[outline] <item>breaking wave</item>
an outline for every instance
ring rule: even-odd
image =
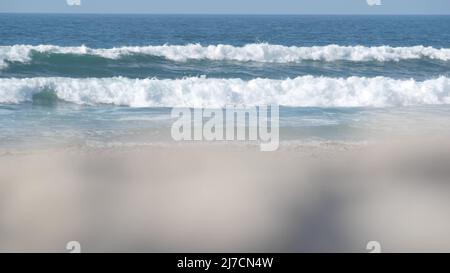
[[[100,104],[108,104],[135,107],[222,107],[228,104],[258,105],[273,104],[296,107],[356,107],[369,106],[378,107],[435,104],[450,104],[450,78],[441,77],[420,82],[413,80],[399,80],[383,77],[367,78],[361,77],[335,78],[304,76],[291,79],[280,80],[264,79],[259,78],[247,81],[240,79],[219,79],[200,77],[177,79],[131,79],[122,77],[108,78],[86,78],[82,79],[68,78],[16,78],[0,79],[0,103],[13,103],[32,102],[36,95],[42,92],[56,95],[57,99],[72,103],[93,105]]]
[[[104,49],[97,49],[84,46],[72,47],[64,47],[53,45],[39,45],[35,46],[27,45],[0,46],[0,68],[7,66],[8,62],[20,62],[24,63],[32,61],[33,53],[58,54],[92,55],[110,59],[117,59],[129,55],[149,55],[161,57],[174,61],[201,60],[228,61],[284,63],[300,62],[306,60],[331,62],[341,60],[360,62],[367,61],[398,61],[402,60],[426,58],[444,61],[450,61],[450,48],[439,49],[425,46],[402,47],[380,46],[375,47],[355,46],[343,46],[335,45],[304,47],[276,45],[264,43],[250,44],[239,47],[228,45],[215,45],[203,46],[199,44],[150,46],[134,47],[123,47]]]

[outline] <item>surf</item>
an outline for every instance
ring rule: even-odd
[[[7,104],[15,104],[27,102],[32,102],[38,93],[47,92],[52,95],[52,100],[56,99],[72,103],[90,105],[107,104],[134,107],[222,107],[226,105],[244,105],[255,106],[272,104],[291,107],[378,107],[424,105],[441,105],[450,104],[450,77],[441,77],[420,81],[412,79],[402,80],[385,77],[354,77],[341,78],[302,76],[294,78],[288,78],[281,80],[257,78],[251,80],[196,77],[173,79],[160,79],[156,78],[136,79],[122,77],[104,78],[68,78],[58,77],[12,78],[0,79],[0,103]]]
[[[366,62],[371,61],[384,62],[393,61],[398,62],[403,60],[420,59],[424,58],[443,61],[450,61],[450,48],[437,48],[419,45],[408,47],[374,46],[370,47],[364,46],[344,46],[335,44],[323,46],[313,46],[309,47],[276,45],[265,43],[256,43],[237,46],[223,44],[211,45],[192,44],[180,45],[167,45],[131,46],[107,48],[91,48],[84,45],[80,46],[68,47],[53,45],[22,45],[0,46],[0,68],[5,68],[12,62],[26,63],[31,62],[35,53],[46,54],[68,54],[82,56],[90,55],[110,59],[118,59],[132,55],[147,55],[161,57],[171,61],[184,62],[191,60],[229,61],[275,63],[296,63],[304,61],[321,61],[328,62],[341,61]]]

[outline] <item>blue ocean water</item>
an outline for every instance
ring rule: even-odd
[[[259,105],[273,103],[281,105],[281,140],[366,141],[380,134],[389,134],[402,127],[407,132],[428,131],[432,134],[450,129],[450,45],[450,16],[316,16],[196,15],[104,15],[0,14],[0,145],[17,147],[31,143],[56,143],[117,142],[144,143],[170,139],[170,107],[221,107],[227,104]]]

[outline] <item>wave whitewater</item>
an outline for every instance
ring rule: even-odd
[[[304,47],[276,45],[264,43],[248,44],[241,47],[237,47],[230,45],[215,45],[203,46],[199,44],[150,46],[136,47],[122,47],[106,49],[97,49],[84,46],[72,47],[64,47],[53,45],[39,45],[35,46],[27,45],[0,46],[0,68],[5,68],[9,62],[19,62],[26,63],[32,61],[33,52],[48,54],[60,54],[91,55],[111,59],[117,59],[129,55],[150,55],[164,58],[174,61],[201,60],[228,61],[283,63],[301,62],[306,60],[331,62],[332,61],[345,60],[358,62],[369,61],[395,61],[426,58],[446,61],[450,61],[450,48],[437,48],[421,46],[403,47],[379,46],[375,47],[355,46],[343,46],[335,45]]]
[[[176,79],[131,79],[122,77],[108,78],[85,78],[81,79],[69,78],[16,78],[0,79],[0,103],[15,103],[32,102],[36,94],[53,92],[58,100],[79,104],[95,105],[100,104],[108,104],[135,107],[222,107],[228,104],[263,105],[268,104],[297,107],[360,107],[365,106],[378,107],[434,104],[450,104],[450,78],[441,77],[420,82],[413,80],[398,80],[384,77],[366,78],[362,77],[334,78],[306,76],[282,80],[263,79],[259,78],[248,81],[240,79],[218,79],[199,77]]]

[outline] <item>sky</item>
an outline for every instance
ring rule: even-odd
[[[58,13],[188,13],[200,14],[204,13],[211,14],[221,13],[228,14],[450,14],[450,0],[0,0],[0,12],[23,12]],[[81,1],[81,5],[76,5],[77,1]]]

